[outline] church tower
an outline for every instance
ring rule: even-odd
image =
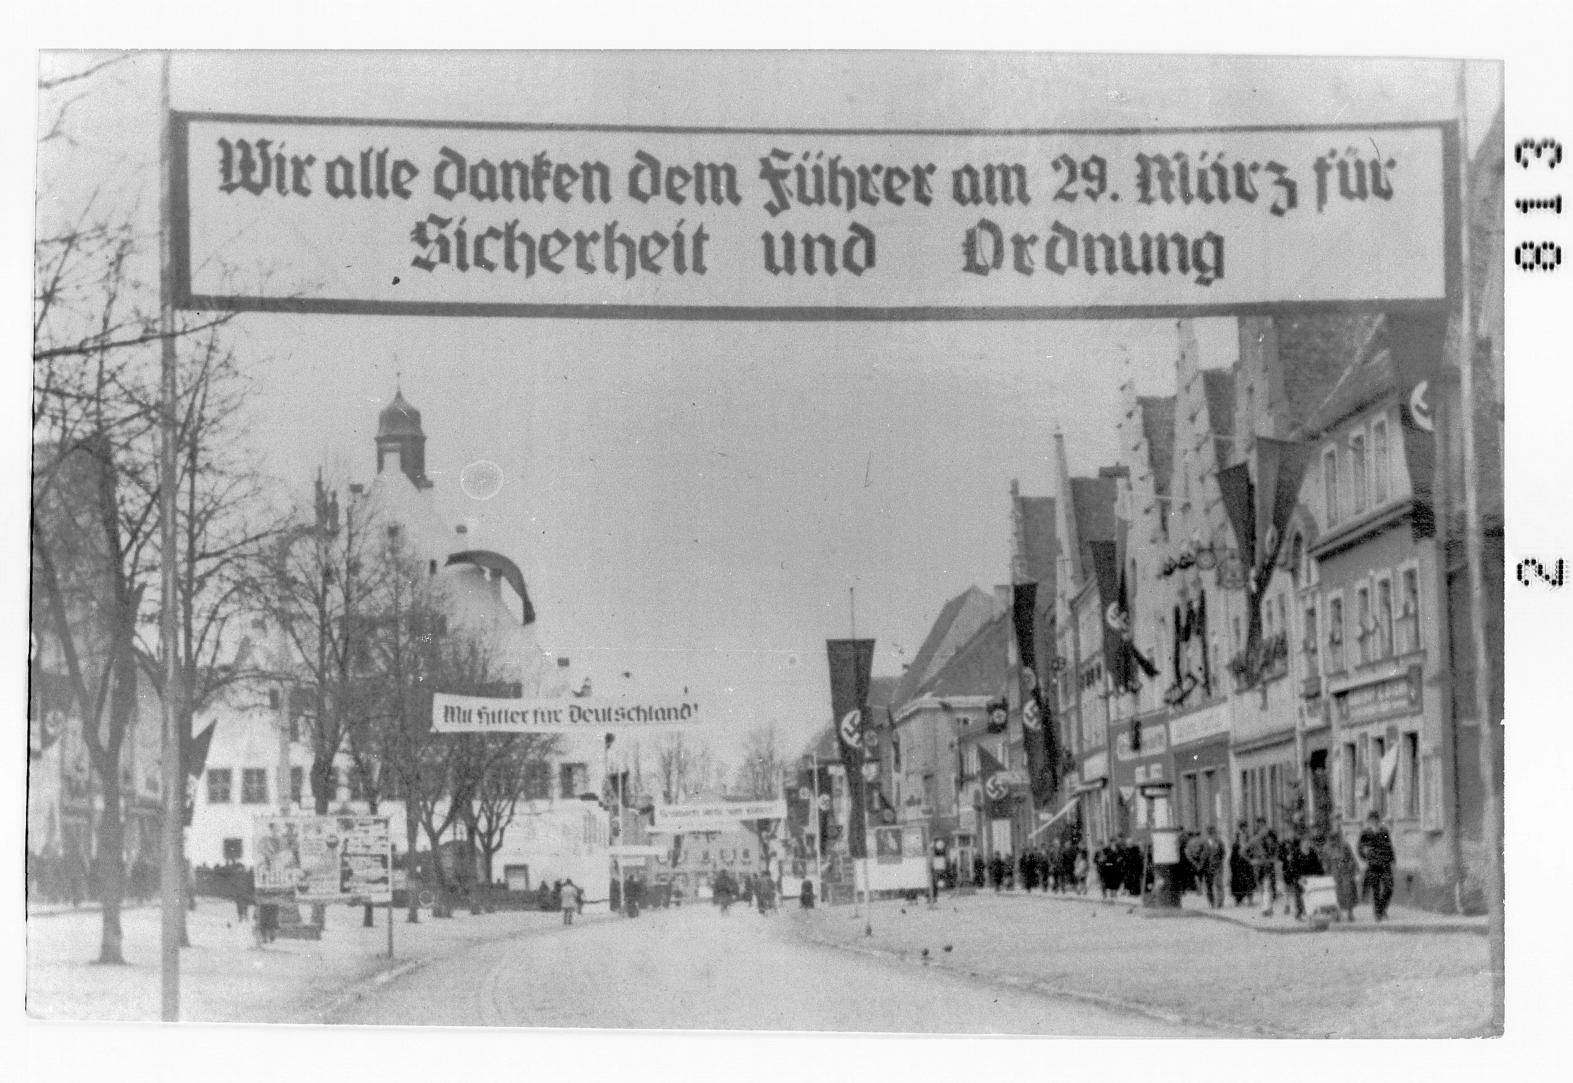
[[[424,474],[424,447],[426,438],[422,429],[420,412],[403,398],[401,389],[396,389],[395,399],[381,411],[376,439],[377,457],[377,473],[381,474],[390,455],[395,458],[398,467],[418,489],[424,490],[433,486]]]

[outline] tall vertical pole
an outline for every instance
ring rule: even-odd
[[[1464,477],[1466,565],[1470,595],[1470,620],[1475,669],[1475,714],[1478,727],[1478,754],[1484,800],[1482,838],[1487,852],[1486,899],[1488,911],[1488,958],[1492,976],[1492,1026],[1499,1032],[1503,1024],[1505,943],[1502,809],[1496,783],[1496,722],[1491,716],[1491,667],[1485,632],[1485,596],[1483,578],[1483,528],[1480,514],[1475,429],[1474,364],[1476,335],[1473,319],[1470,268],[1471,213],[1467,127],[1466,63],[1460,60],[1457,75],[1459,147],[1458,155],[1461,238],[1460,320],[1457,342],[1461,389],[1461,429]]]
[[[179,951],[181,939],[184,874],[180,857],[185,791],[176,705],[179,683],[176,655],[176,589],[175,458],[176,362],[174,338],[171,219],[172,215],[173,133],[170,111],[170,53],[164,52],[161,63],[160,86],[160,195],[160,339],[161,343],[160,454],[161,595],[160,644],[165,667],[162,703],[162,785],[163,789],[161,965],[162,1019],[168,1023],[179,1019]]]

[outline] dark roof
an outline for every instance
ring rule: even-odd
[[[1019,497],[1022,521],[1024,560],[1028,582],[1047,583],[1052,597],[1058,554],[1055,499],[1051,497]]]
[[[1175,396],[1159,397],[1138,397],[1137,402],[1144,434],[1148,447],[1149,462],[1157,495],[1166,495],[1169,490],[1173,462],[1174,430],[1176,402]]]
[[[1340,384],[1370,339],[1380,319],[1377,313],[1317,313],[1304,315],[1276,317],[1274,323],[1278,344],[1278,358],[1283,380],[1288,428],[1293,431],[1320,415],[1332,395],[1343,393]]]
[[[974,585],[946,603],[894,691],[891,702],[893,706],[902,705],[917,697],[919,687],[959,648],[974,629],[968,628],[960,629],[960,635],[954,635],[956,622],[970,602],[982,602],[987,612],[992,609],[993,603],[989,596]]]
[[[1116,530],[1114,509],[1116,494],[1116,483],[1112,478],[1070,478],[1071,492],[1078,536],[1078,541],[1083,568],[1091,570],[1092,558],[1088,542],[1114,539]]]
[[[1233,370],[1208,369],[1201,372],[1210,428],[1213,434],[1226,437],[1232,436],[1234,431],[1235,399],[1235,383]]]
[[[870,707],[884,707],[893,705],[895,694],[902,679],[902,676],[875,676],[870,679],[869,694],[868,698]]]
[[[378,438],[410,436],[423,436],[420,411],[412,406],[403,398],[401,390],[397,390],[394,400],[379,413]]]
[[[1007,635],[1011,624],[1007,614],[1000,614],[985,623],[920,690],[920,695],[935,697],[972,695],[991,696],[1004,693],[1007,676]]]

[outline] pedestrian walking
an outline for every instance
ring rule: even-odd
[[[1212,908],[1222,908],[1224,904],[1224,889],[1223,880],[1226,858],[1224,845],[1218,835],[1216,825],[1209,824],[1199,850],[1199,874],[1208,904]]]
[[[996,850],[991,857],[989,871],[990,883],[996,893],[1000,892],[1004,886],[1005,872],[1005,863],[1001,854]]]
[[[775,885],[767,873],[762,872],[758,875],[755,891],[759,914],[764,915],[774,909]]]
[[[1378,811],[1372,809],[1367,818],[1367,824],[1359,836],[1358,852],[1366,867],[1364,883],[1371,890],[1374,917],[1377,922],[1386,920],[1387,911],[1393,894],[1395,854],[1390,834]]]
[[[564,926],[571,926],[575,915],[581,904],[582,890],[569,878],[561,882],[556,892],[559,897]]]
[[[1267,897],[1267,904],[1263,914],[1270,916],[1278,899],[1278,882],[1276,869],[1280,846],[1278,837],[1264,818],[1259,817],[1256,822],[1256,829],[1252,839],[1250,854],[1256,886],[1263,889]]]
[[[1249,856],[1251,843],[1248,827],[1245,821],[1241,821],[1238,825],[1229,853],[1229,890],[1237,907],[1253,899],[1256,886],[1254,872]]]
[[[254,869],[239,867],[231,881],[234,887],[238,922],[245,922],[254,903],[255,881]]]
[[[1085,896],[1088,887],[1087,883],[1089,871],[1089,861],[1085,849],[1078,849],[1074,855],[1073,876],[1073,881],[1076,893]]]
[[[1337,905],[1348,921],[1354,922],[1354,910],[1360,900],[1360,870],[1359,861],[1347,838],[1340,832],[1334,835],[1329,844],[1331,855],[1328,863],[1334,876]]]
[[[813,909],[815,906],[815,901],[814,886],[812,880],[804,879],[802,883],[800,894],[800,904],[803,909]]]
[[[1281,851],[1280,860],[1286,897],[1284,914],[1289,915],[1291,902],[1295,920],[1303,921],[1305,917],[1303,878],[1318,872],[1318,864],[1308,837],[1297,835],[1285,840]]]

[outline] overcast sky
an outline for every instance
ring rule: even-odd
[[[849,633],[848,588],[856,588],[858,634],[877,639],[876,673],[898,673],[949,596],[1006,581],[1010,479],[1032,495],[1052,492],[1052,432],[1062,426],[1075,473],[1115,459],[1116,392],[1127,358],[1143,393],[1173,393],[1174,321],[930,323],[737,323],[242,315],[233,334],[259,380],[250,436],[280,483],[302,489],[322,462],[355,480],[371,476],[376,418],[401,372],[405,396],[424,413],[429,472],[450,518],[481,518],[526,570],[543,645],[609,690],[624,670],[647,692],[706,691],[729,732],[775,719],[795,745],[829,713],[824,639]],[[1442,62],[1163,59],[961,54],[257,54],[177,54],[171,95],[177,109],[283,114],[582,123],[821,127],[1099,127],[1447,120],[1454,111],[1453,66]],[[72,108],[76,144],[41,156],[41,210],[46,221],[78,206],[94,184],[108,181],[112,197],[156,211],[157,63],[151,56],[103,75],[99,92]],[[457,471],[482,457],[503,467],[502,492],[482,503],[459,492]],[[1500,99],[1496,67],[1470,72],[1471,137],[1478,137]],[[1198,325],[1205,365],[1234,360],[1234,321],[1218,318]]]

